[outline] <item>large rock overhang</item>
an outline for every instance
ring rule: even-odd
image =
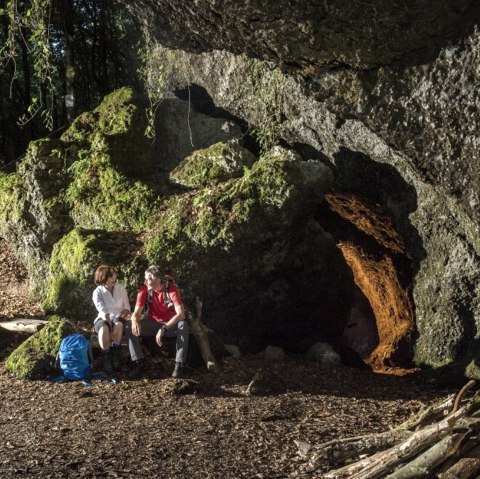
[[[273,62],[285,70],[298,72],[304,76],[314,76],[328,69],[344,68],[369,69],[399,61],[405,64],[414,64],[436,56],[441,48],[469,35],[480,15],[480,4],[472,0],[414,0],[407,2],[396,0],[386,2],[382,0],[362,1],[333,0],[295,1],[280,0],[276,2],[224,0],[202,0],[184,2],[176,0],[123,0],[138,19],[145,24],[154,38],[165,46],[199,53],[215,50],[225,50],[236,54],[243,53],[249,56]]]

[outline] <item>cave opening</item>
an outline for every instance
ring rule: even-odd
[[[395,374],[403,374],[412,368],[412,350],[415,333],[415,322],[413,300],[411,293],[412,275],[411,258],[403,239],[396,230],[391,219],[381,206],[356,195],[348,193],[331,192],[327,194],[325,204],[319,208],[316,220],[332,234],[339,249],[352,274],[353,287],[351,305],[347,322],[340,338],[340,342],[355,351],[374,371]]]
[[[309,259],[300,261],[307,269],[298,268],[293,264],[287,264],[285,274],[278,270],[273,277],[253,278],[250,286],[237,285],[232,295],[226,294],[224,298],[215,298],[215,309],[223,312],[226,317],[235,318],[239,315],[230,304],[232,297],[242,297],[242,302],[256,327],[251,327],[240,319],[229,322],[229,330],[222,333],[248,351],[259,352],[268,345],[280,346],[289,354],[305,354],[315,341],[330,342],[348,364],[363,362],[376,371],[398,373],[411,368],[412,346],[415,333],[414,307],[410,289],[416,266],[409,251],[416,248],[416,256],[421,258],[421,242],[406,218],[416,207],[416,192],[392,166],[377,163],[363,153],[341,148],[332,159],[310,145],[294,142],[288,146],[297,151],[304,160],[313,159],[328,165],[334,173],[335,187],[318,210],[314,220],[323,233],[311,232],[316,239],[305,240],[305,249],[318,248],[318,254],[324,257],[320,273],[316,264],[309,270]],[[249,142],[248,149],[258,155],[258,144],[248,134],[249,128],[245,121],[218,107],[205,89],[195,84],[174,93],[178,98],[189,101],[196,110],[209,116],[225,118],[241,126]],[[252,299],[252,290],[263,293],[257,304]],[[392,212],[404,215],[400,222],[392,220]],[[303,255],[301,245],[293,255]],[[405,244],[404,237],[409,238],[409,244]],[[212,324],[222,330],[223,325]]]

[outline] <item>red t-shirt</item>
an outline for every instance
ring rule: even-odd
[[[166,322],[172,318],[176,314],[174,310],[169,308],[166,303],[164,289],[158,291],[153,290],[153,299],[150,308],[149,319],[158,322]],[[182,306],[182,300],[178,288],[175,284],[171,284],[168,290],[169,297],[174,306]],[[148,295],[148,289],[146,285],[142,285],[137,294],[136,305],[143,308],[146,303]]]

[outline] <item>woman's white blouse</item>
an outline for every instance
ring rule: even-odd
[[[122,310],[126,309],[130,312],[130,305],[127,292],[125,288],[122,284],[116,283],[113,290],[113,295],[105,285],[101,285],[96,288],[93,293],[92,298],[98,313],[96,320],[104,318],[107,313],[111,315],[111,320],[113,316],[118,316]]]

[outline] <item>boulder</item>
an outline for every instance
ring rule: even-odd
[[[92,299],[92,293],[96,286],[93,281],[95,270],[100,264],[105,263],[113,265],[119,273],[119,281],[126,285],[130,292],[134,292],[141,283],[145,266],[138,254],[141,243],[135,233],[109,232],[102,230],[88,230],[76,227],[63,237],[55,246],[52,253],[47,275],[47,282],[48,286],[43,306],[47,313],[59,313],[65,316],[93,322],[97,314]]]
[[[349,297],[348,291],[351,286],[344,263],[334,244],[312,217],[332,179],[329,168],[317,161],[303,161],[299,155],[283,148],[275,148],[259,160],[238,179],[224,182],[174,198],[167,209],[160,213],[146,240],[146,256],[149,263],[161,264],[164,269],[174,274],[188,302],[192,304],[197,295],[205,304],[203,321],[228,341],[240,340],[247,350],[263,349],[269,333],[274,330],[288,342],[292,340],[290,321],[295,316],[299,336],[304,326],[314,334],[339,332],[346,317],[349,300],[340,302],[338,294]],[[336,291],[324,296],[319,305],[318,297],[330,285]]]
[[[284,359],[287,357],[283,349],[279,347],[269,345],[265,349],[262,354],[263,358],[267,361]]]
[[[155,168],[160,171],[168,173],[177,167],[179,163],[195,151],[204,149],[219,142],[224,143],[239,141],[243,136],[241,128],[232,121],[221,118],[216,118],[197,112],[191,102],[173,98],[168,98],[163,100],[156,110],[155,133],[155,140],[153,144],[153,155]]]
[[[39,331],[31,336],[9,355],[5,363],[5,368],[14,375],[22,379],[44,379],[52,374],[54,368],[56,355],[58,351],[62,338],[76,331],[73,324],[61,317],[55,315],[50,317],[48,323]]]
[[[330,344],[323,342],[317,342],[311,346],[306,355],[307,358],[314,360],[323,364],[338,365],[341,363],[341,359],[340,355],[336,352],[334,350]]]
[[[170,178],[174,181],[185,186],[196,188],[204,187],[216,184],[226,180],[243,176],[244,168],[251,168],[256,160],[253,154],[235,142],[229,143],[217,143],[207,148],[195,151],[178,165],[170,174]]]

